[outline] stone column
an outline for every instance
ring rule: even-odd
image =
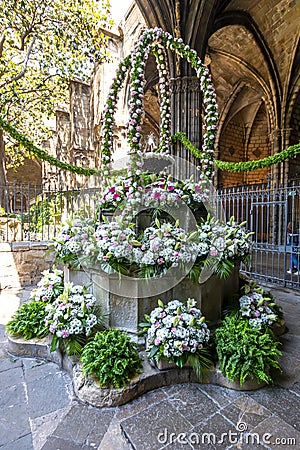
[[[270,135],[271,145],[271,154],[273,155],[279,152],[280,152],[281,148],[280,141],[280,131],[278,130],[273,130]],[[281,165],[277,164],[276,164],[270,167],[272,176],[271,181],[271,186],[274,187],[280,185],[281,181],[281,174],[282,170]]]
[[[286,149],[290,146],[291,138],[290,140],[292,128],[283,128],[281,131],[281,137],[282,147],[281,151]],[[292,164],[291,159],[290,161],[289,159],[284,162],[284,166],[283,181],[286,186],[288,181],[291,176],[290,164]]]
[[[202,139],[201,102],[201,97],[200,82],[198,78],[194,76],[185,76],[172,79],[171,82],[171,118],[172,116],[171,133],[174,134],[177,132],[184,132],[188,138],[196,147],[200,148]],[[191,155],[189,151],[185,149],[181,143],[177,143],[173,148],[173,154],[184,159],[192,164],[197,165],[198,163],[196,159]],[[182,164],[181,168],[177,168],[178,173],[177,176],[183,177],[190,176],[187,164]]]

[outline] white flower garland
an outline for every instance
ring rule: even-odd
[[[216,95],[208,69],[202,62],[195,51],[183,43],[182,39],[175,37],[159,28],[145,30],[135,45],[133,53],[121,62],[115,78],[109,92],[103,125],[104,130],[102,151],[104,167],[110,163],[111,155],[114,119],[119,90],[122,86],[127,70],[131,69],[131,94],[128,129],[128,139],[130,146],[130,153],[131,161],[129,171],[137,175],[141,174],[141,160],[142,154],[140,141],[141,137],[141,125],[144,112],[143,107],[143,102],[145,78],[144,73],[145,62],[151,52],[156,56],[159,74],[159,91],[161,111],[160,140],[159,152],[169,153],[170,129],[170,109],[169,74],[166,61],[165,48],[173,51],[188,61],[196,71],[197,75],[200,80],[200,87],[202,91],[205,116],[205,122],[206,130],[203,141],[202,155],[199,168],[201,172],[200,178],[212,178],[214,171],[213,162],[216,132],[218,116],[217,111]],[[107,169],[103,174],[108,175]]]

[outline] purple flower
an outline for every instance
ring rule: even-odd
[[[62,336],[61,334],[62,338],[66,338],[70,335],[69,334],[68,330],[63,330],[62,332]]]

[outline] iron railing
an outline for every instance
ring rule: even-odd
[[[291,222],[293,234],[298,236],[300,217],[300,184],[295,183],[288,187],[276,187],[269,184],[253,186],[236,187],[217,191],[213,196],[213,208],[217,217],[223,220],[228,220],[232,215],[237,222],[246,221],[247,228],[253,232],[253,250],[249,267],[243,269],[257,280],[292,288],[300,289],[300,279],[298,274],[300,250],[296,237],[291,245],[287,238],[287,224]],[[95,215],[97,208],[97,196],[98,188],[89,188],[77,190],[43,186],[21,185],[14,184],[0,187],[0,200],[3,208],[0,217],[0,240],[4,242],[19,241],[51,240],[56,234],[60,225],[72,215],[79,212],[86,217]],[[295,260],[292,273],[288,273],[291,259]]]
[[[218,217],[227,220],[233,215],[237,222],[245,221],[249,230],[253,232],[253,250],[249,267],[244,269],[253,278],[260,281],[296,289],[300,289],[299,268],[299,256],[300,251],[299,242],[300,212],[300,185],[296,183],[286,187],[275,187],[269,183],[265,185],[237,187],[218,191],[215,198],[216,204],[216,213]],[[293,236],[293,243],[288,240],[287,227],[290,222]],[[290,266],[292,259],[294,264]]]

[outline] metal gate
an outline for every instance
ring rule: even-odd
[[[253,249],[249,266],[243,266],[242,270],[258,281],[275,284],[295,289],[300,289],[299,262],[300,251],[299,242],[299,229],[300,215],[299,204],[300,186],[293,185],[285,188],[272,188],[268,185],[261,185],[227,189],[217,192],[217,215],[227,220],[233,215],[238,222],[246,221],[248,229],[253,232]],[[288,224],[290,224],[290,234],[287,233]],[[292,241],[288,238],[293,235]]]

